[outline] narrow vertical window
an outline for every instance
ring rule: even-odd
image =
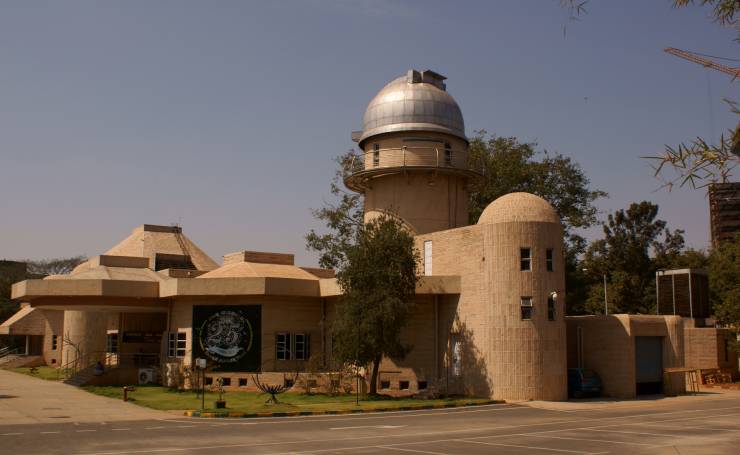
[[[432,242],[433,241],[429,240],[424,242],[424,276],[432,276]]]
[[[520,271],[531,271],[531,248],[520,248]]]
[[[291,360],[290,343],[291,339],[290,334],[286,333],[277,333],[276,336],[276,345],[275,343],[276,351],[276,360]]]
[[[462,372],[462,346],[461,344],[460,335],[454,332],[451,337],[451,359],[452,375],[457,377],[461,376]]]
[[[187,334],[186,332],[170,332],[168,335],[168,356],[170,357],[181,358],[185,357],[186,350]]]
[[[51,340],[51,350],[57,350],[58,346],[58,335],[52,335]]]
[[[380,158],[380,145],[377,143],[374,144],[373,157],[373,167],[377,167],[379,166]]]
[[[555,299],[551,295],[548,299],[547,303],[548,307],[548,320],[553,321],[555,320],[556,316],[556,312]]]
[[[522,297],[520,305],[521,307],[521,320],[531,320],[533,314],[532,297]]]
[[[106,339],[106,353],[118,353],[118,332],[112,332],[107,334]]]
[[[309,339],[309,335],[301,333],[297,334],[294,334],[294,349],[293,351],[295,355],[294,358],[297,360],[308,360],[310,355],[309,350],[310,343]]]
[[[444,157],[446,166],[452,166],[452,149],[450,143],[445,142],[444,146],[445,148],[445,155]]]
[[[550,272],[553,271],[553,249],[547,249],[546,252],[546,270]]]

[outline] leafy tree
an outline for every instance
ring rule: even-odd
[[[484,131],[478,131],[470,144],[470,160],[473,165],[484,171],[484,179],[472,188],[469,204],[470,222],[475,223],[487,205],[499,197],[511,192],[522,191],[539,195],[552,204],[560,215],[565,229],[566,241],[565,267],[569,314],[580,314],[585,312],[586,290],[584,285],[589,279],[581,272],[578,258],[586,249],[586,240],[575,232],[577,228],[587,228],[597,223],[597,208],[593,205],[596,199],[609,196],[604,191],[590,189],[590,182],[579,164],[561,154],[537,153],[535,143],[522,143],[513,137],[500,137],[489,135]]]
[[[319,252],[319,265],[324,268],[341,269],[346,263],[346,251],[354,242],[360,229],[363,225],[364,216],[362,208],[363,202],[363,195],[343,190],[343,181],[353,157],[354,152],[350,151],[334,159],[339,166],[330,185],[330,192],[337,202],[333,203],[325,202],[324,207],[311,211],[314,217],[325,222],[329,232],[321,234],[312,229],[306,236],[307,249]]]
[[[710,253],[709,262],[709,271],[710,289],[713,299],[714,316],[721,323],[740,330],[740,233],[736,233],[734,240],[723,242]]]
[[[344,264],[337,274],[337,279],[342,291],[333,328],[334,353],[339,361],[361,365],[373,364],[370,385],[370,394],[377,393],[378,368],[382,357],[403,358],[411,348],[400,341],[400,331],[406,324],[413,308],[417,280],[416,267],[419,259],[412,236],[397,218],[387,215],[382,215],[358,229],[355,242],[345,246],[343,252]]]
[[[24,261],[23,267],[18,267],[18,262],[8,261],[0,261],[0,322],[4,321],[17,312],[19,308],[19,304],[11,300],[11,288],[12,284],[23,280],[27,278],[42,278],[49,275],[70,273],[74,267],[85,260],[85,256],[78,256],[74,257],[40,260],[36,261],[30,260]]]
[[[600,313],[604,312],[603,278],[606,274],[609,312],[632,313],[652,313],[655,305],[654,286],[655,273],[659,264],[669,264],[671,259],[679,257],[684,247],[683,231],[679,230],[672,231],[667,228],[667,223],[657,218],[658,206],[647,201],[632,203],[627,210],[619,210],[608,216],[608,220],[603,226],[604,238],[594,241],[586,252],[583,264],[592,280],[585,308],[587,312]]]
[[[17,312],[19,307],[18,303],[11,300],[11,285],[26,278],[26,268],[25,264],[12,261],[0,261],[0,322],[3,322]]]

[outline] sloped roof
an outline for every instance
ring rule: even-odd
[[[196,269],[209,271],[218,268],[218,264],[187,237],[182,233],[182,229],[177,226],[161,226],[144,224],[134,229],[131,235],[109,250],[104,254],[118,256],[138,256],[153,259],[157,253],[176,255],[188,255]]]
[[[286,278],[312,280],[318,280],[318,277],[294,265],[274,264],[247,262],[240,262],[226,265],[197,277],[196,279],[213,278],[229,278],[252,277]]]
[[[43,335],[45,330],[45,323],[46,319],[41,310],[27,306],[23,306],[20,310],[0,325],[0,334],[11,335]]]

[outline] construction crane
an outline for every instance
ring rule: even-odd
[[[727,74],[736,78],[740,78],[740,68],[735,68],[720,64],[687,51],[674,48],[665,48],[664,52],[704,66]]]

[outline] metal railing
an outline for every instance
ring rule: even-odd
[[[0,364],[5,363],[5,360],[10,356],[18,354],[19,350],[19,348],[12,346],[7,346],[1,349],[0,350]]]
[[[356,173],[375,169],[419,167],[426,168],[436,168],[448,170],[460,170],[482,174],[482,166],[479,170],[468,164],[468,151],[441,147],[427,146],[405,146],[393,148],[384,148],[376,150],[371,150],[354,156],[345,164],[344,173],[349,176]]]

